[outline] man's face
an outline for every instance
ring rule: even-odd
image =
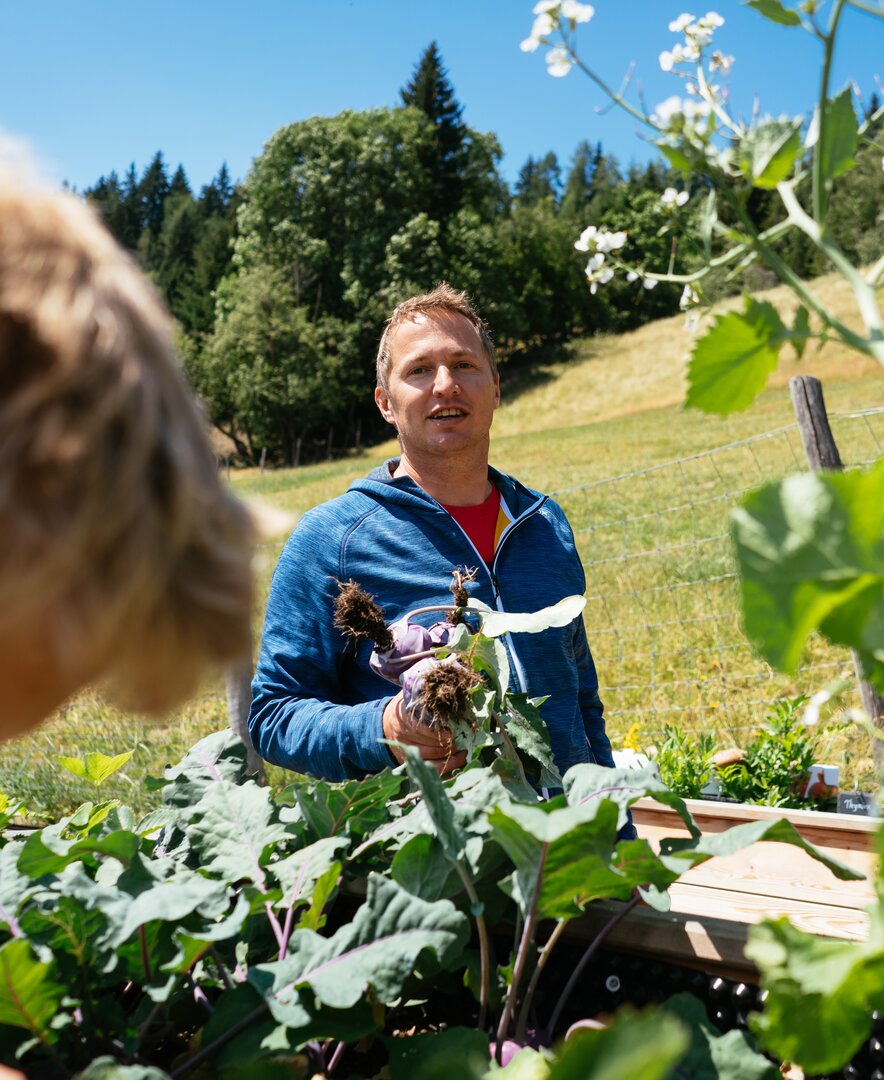
[[[493,414],[500,401],[499,380],[492,372],[477,330],[466,318],[457,313],[441,312],[410,319],[394,329],[389,342],[391,356],[387,379],[387,390],[377,387],[375,400],[384,418],[396,427],[404,454],[410,458],[438,454],[450,454],[487,447]]]

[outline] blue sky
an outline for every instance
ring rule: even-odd
[[[599,140],[624,163],[646,159],[652,151],[636,136],[636,124],[615,110],[600,115],[601,94],[576,70],[563,80],[548,77],[542,53],[522,54],[517,46],[531,26],[531,0],[254,0],[248,5],[237,0],[82,0],[0,0],[0,128],[29,140],[50,174],[82,188],[113,168],[122,173],[133,160],[140,170],[158,148],[173,165],[182,162],[196,187],[208,181],[225,159],[234,177],[242,177],[274,129],[316,114],[394,105],[422,50],[434,38],[439,45],[468,124],[482,131],[496,131],[505,153],[502,171],[512,181],[526,158],[555,150],[564,165],[581,139]],[[730,83],[736,110],[749,114],[756,94],[765,113],[806,113],[815,98],[820,46],[801,30],[776,27],[735,0],[720,0],[714,7],[727,21],[716,37],[718,46],[737,57]],[[637,64],[633,87],[641,86],[649,107],[680,89],[677,79],[660,71],[656,56],[677,40],[666,24],[683,10],[704,15],[706,7],[682,7],[683,0],[596,0],[596,17],[580,30],[580,55],[612,84],[618,85],[633,58]],[[884,76],[884,20],[850,9],[833,66],[836,88],[854,78],[867,96],[875,88],[874,75]]]

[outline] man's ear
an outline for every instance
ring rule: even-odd
[[[376,386],[374,394],[375,402],[384,419],[390,424],[395,426],[395,419],[391,409],[388,395],[381,386]]]

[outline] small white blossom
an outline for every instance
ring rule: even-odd
[[[642,282],[644,289],[651,291],[657,286],[658,282],[656,279],[644,278]]]
[[[627,240],[627,233],[624,231],[616,232],[604,232],[600,233],[597,239],[597,250],[606,254],[624,247]]]
[[[554,77],[563,77],[567,75],[573,65],[573,61],[564,47],[556,47],[549,50],[547,54],[546,59],[548,74]]]
[[[602,255],[596,255],[591,258],[586,267],[586,275],[590,285],[590,292],[594,295],[597,291],[598,285],[605,284],[614,277],[614,272],[611,267],[602,265],[604,258]],[[601,259],[602,263],[597,262]]]
[[[533,14],[538,15],[551,13],[560,7],[561,0],[539,0],[535,4],[532,10]]]
[[[692,39],[687,41],[682,52],[682,59],[687,62],[694,62],[700,59],[701,52],[700,43]]]
[[[691,14],[683,13],[675,20],[668,24],[668,28],[671,32],[678,33],[682,32],[688,25],[694,22],[695,16]]]
[[[669,127],[676,118],[682,115],[684,108],[684,103],[681,97],[674,95],[657,105],[651,117],[652,121],[664,128]]]
[[[535,52],[541,43],[539,38],[529,37],[520,41],[520,49],[524,52]]]
[[[689,193],[685,190],[679,191],[672,187],[667,187],[661,196],[661,200],[665,208],[673,210],[686,204],[690,197]]]
[[[700,303],[700,297],[698,293],[691,284],[686,284],[679,302],[679,306],[681,310],[686,310]]]
[[[532,26],[531,33],[531,38],[543,39],[554,31],[556,27],[556,21],[549,13],[542,13],[537,16],[534,21]]]
[[[634,282],[640,278],[640,274],[634,270],[628,270],[626,277],[627,281],[631,283]]]
[[[592,5],[577,2],[577,0],[563,0],[561,7],[561,15],[575,23],[585,23],[590,21],[595,14],[595,10]]]
[[[587,275],[593,274],[603,266],[605,262],[605,255],[599,251],[590,256],[586,266],[586,271]]]
[[[604,254],[609,253],[623,247],[627,240],[627,233],[623,231],[612,232],[608,231],[601,231],[595,226],[588,226],[581,234],[575,245],[576,250],[593,253],[602,253],[598,255],[593,255],[601,260],[597,265],[601,265],[604,260]]]
[[[660,67],[664,72],[668,72],[672,71],[674,65],[677,61],[675,56],[674,51],[664,51],[659,54],[659,63]]]
[[[598,231],[597,226],[588,226],[581,234],[579,238],[574,245],[577,250],[586,252],[596,250],[596,238]]]
[[[723,76],[729,75],[735,59],[733,55],[728,55],[716,50],[711,56],[709,66],[711,72],[720,71]]]
[[[713,11],[709,11],[700,21],[714,28],[718,28],[724,25],[725,21],[719,14]]]

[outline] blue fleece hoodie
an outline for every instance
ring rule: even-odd
[[[258,752],[271,763],[337,781],[379,771],[395,762],[383,743],[382,712],[396,691],[369,668],[370,643],[355,647],[333,624],[333,606],[340,583],[352,579],[378,600],[388,625],[419,605],[450,604],[451,570],[465,566],[480,568],[470,594],[501,611],[533,611],[585,590],[585,578],[570,527],[561,508],[549,498],[490,468],[488,473],[514,518],[499,540],[491,568],[484,563],[463,530],[439,504],[408,477],[392,478],[389,462],[353,484],[345,494],[306,513],[283,549],[271,586],[249,720],[250,735]],[[596,674],[580,617],[567,627],[504,637],[511,661],[511,686],[535,696],[550,695],[541,710],[549,729],[555,762],[562,773],[581,761],[613,766]],[[423,618],[428,625],[440,618],[431,614]]]

